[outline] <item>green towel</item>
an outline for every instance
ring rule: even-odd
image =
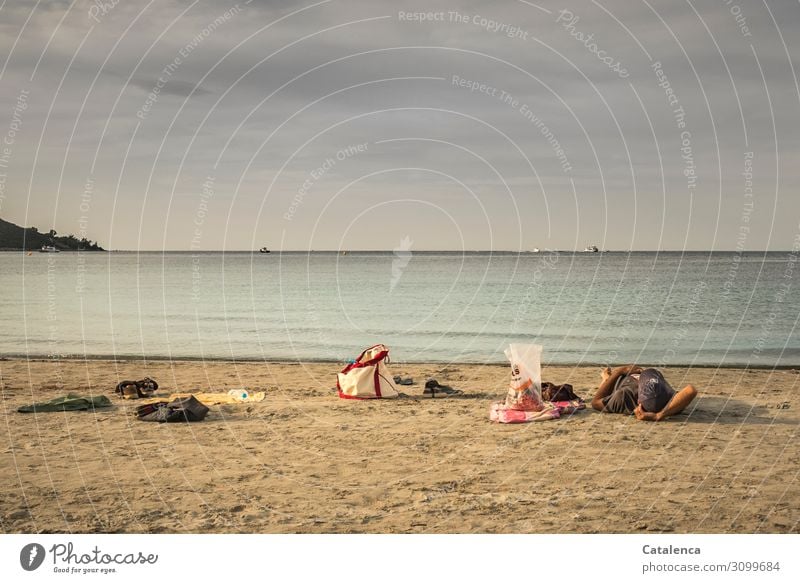
[[[21,413],[44,412],[73,411],[79,411],[112,406],[111,402],[106,396],[102,395],[92,397],[88,397],[72,394],[65,396],[58,397],[46,402],[32,404],[23,406],[17,409]]]

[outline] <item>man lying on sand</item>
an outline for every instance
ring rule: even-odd
[[[651,368],[646,369],[633,365],[629,365],[613,369],[605,368],[602,372],[603,381],[592,400],[592,407],[599,411],[609,413],[635,414],[638,420],[653,421],[660,421],[683,411],[697,395],[697,391],[691,384],[676,393],[658,370]]]

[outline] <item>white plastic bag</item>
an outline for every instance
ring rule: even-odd
[[[506,408],[523,411],[541,411],[545,408],[541,395],[541,360],[542,346],[531,344],[510,344],[505,353],[511,364],[511,379],[505,403]]]

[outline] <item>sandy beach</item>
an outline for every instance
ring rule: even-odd
[[[800,531],[799,447],[798,371],[663,368],[673,387],[692,382],[701,393],[688,412],[662,423],[644,423],[627,416],[600,414],[589,409],[558,420],[517,425],[497,425],[488,421],[489,404],[504,397],[509,371],[507,366],[391,364],[391,373],[413,377],[417,384],[400,388],[409,398],[372,402],[340,400],[334,392],[337,364],[280,364],[215,362],[0,361],[3,436],[0,442],[0,527],[3,532],[260,533],[589,533],[608,532],[787,533]],[[192,424],[142,423],[131,415],[137,402],[117,399],[112,389],[120,379],[156,378],[160,392],[221,391],[243,387],[268,393],[263,402],[214,406],[204,422]],[[115,406],[91,412],[21,414],[17,407],[68,393],[107,394]],[[600,381],[598,368],[544,367],[543,380],[570,384],[587,400]],[[463,390],[463,397],[440,400],[420,399],[424,382],[429,376]]]

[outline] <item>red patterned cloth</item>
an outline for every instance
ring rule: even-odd
[[[540,411],[523,411],[517,410],[507,407],[505,403],[499,402],[493,403],[490,409],[490,420],[500,423],[524,423],[536,421],[542,421],[559,418],[563,415],[568,415],[580,410],[585,409],[585,404],[581,399],[569,401],[561,401],[546,403],[544,408]]]

